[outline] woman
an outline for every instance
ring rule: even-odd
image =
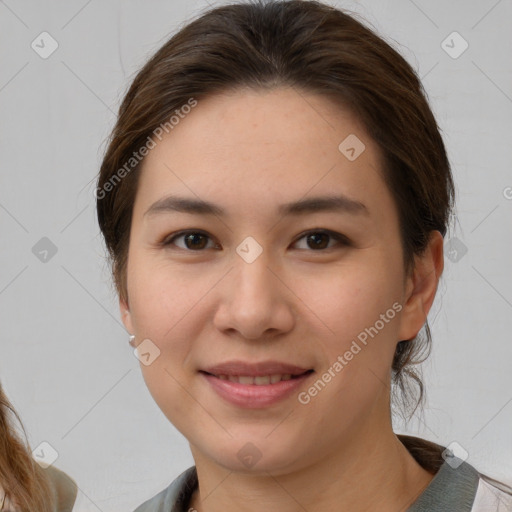
[[[188,439],[195,463],[163,491],[137,508],[137,512],[173,510],[222,511],[441,510],[473,511],[512,510],[511,497],[445,448],[417,438],[394,435],[391,420],[391,397],[396,395],[409,414],[421,403],[423,387],[413,368],[430,342],[429,330],[422,334],[443,268],[443,244],[453,201],[453,182],[443,141],[416,74],[396,51],[355,19],[332,7],[311,1],[273,1],[224,6],[210,10],[174,35],[139,72],[122,103],[97,183],[97,216],[109,252],[123,320],[139,359],[146,384],[163,413]]]
[[[43,470],[32,458],[29,447],[20,438],[16,432],[9,416],[13,414],[24,431],[20,418],[9,401],[0,384],[0,511],[11,512],[71,512],[77,493],[77,487],[74,481],[63,472],[52,466]]]

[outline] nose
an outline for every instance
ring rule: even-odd
[[[290,331],[294,325],[293,302],[293,295],[280,272],[270,268],[264,251],[255,261],[249,263],[240,258],[235,259],[235,266],[227,276],[226,280],[220,289],[220,301],[214,317],[214,324],[216,328],[226,333],[236,331],[242,337],[249,340],[260,340],[271,337]]]

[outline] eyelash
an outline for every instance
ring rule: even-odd
[[[313,234],[322,234],[327,235],[338,242],[338,245],[345,246],[350,246],[352,245],[350,241],[345,235],[326,229],[318,229],[316,230],[310,230],[301,234],[295,241],[294,244],[303,238]],[[160,245],[164,247],[169,247],[174,243],[176,239],[180,238],[189,234],[196,234],[204,236],[211,239],[207,233],[201,230],[185,230],[176,233],[160,242]],[[188,252],[203,252],[207,249],[202,249],[196,250],[178,247],[178,249]],[[323,252],[336,247],[327,247],[327,248],[315,250],[310,248],[308,252]],[[307,249],[299,249],[303,251]]]

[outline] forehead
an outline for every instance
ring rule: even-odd
[[[197,101],[197,105],[188,114],[180,116],[179,122],[159,141],[155,139],[156,145],[145,158],[142,168],[136,204],[147,204],[171,193],[207,199],[226,204],[233,200],[249,214],[256,207],[269,212],[278,197],[280,203],[291,202],[307,195],[324,195],[335,191],[365,203],[370,210],[383,207],[382,201],[389,203],[390,197],[382,176],[380,151],[357,118],[347,109],[324,97],[293,88],[281,88],[270,91],[238,90],[214,95]]]

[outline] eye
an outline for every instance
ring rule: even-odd
[[[183,231],[178,233],[170,238],[165,239],[162,243],[163,246],[167,246],[174,245],[176,240],[183,238],[185,246],[177,246],[182,249],[196,251],[204,249],[206,244],[205,241],[210,238],[206,233],[199,231]]]
[[[307,247],[298,248],[302,250],[308,248],[317,251],[333,248],[328,246],[330,241],[335,240],[340,246],[350,246],[350,240],[344,235],[328,230],[323,229],[321,230],[312,230],[305,233],[293,243],[296,245],[300,240],[305,239]],[[212,240],[209,235],[201,231],[188,230],[177,233],[173,236],[164,240],[160,245],[167,246],[175,245],[181,249],[197,252],[207,248],[207,242]],[[180,245],[175,242],[183,238],[184,246]],[[218,248],[219,244],[214,244],[214,248]]]
[[[344,235],[328,230],[317,230],[315,231],[310,231],[302,235],[295,243],[296,245],[301,239],[306,239],[306,248],[310,248],[316,251],[324,249],[329,249],[333,247],[327,247],[326,244],[328,245],[329,239],[334,240],[341,246],[349,246],[350,242],[348,238]],[[298,249],[304,249],[303,247]]]

